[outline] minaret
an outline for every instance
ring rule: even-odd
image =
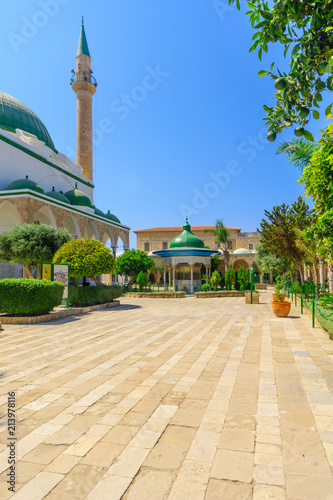
[[[92,133],[92,97],[96,91],[97,84],[95,79],[92,75],[91,64],[91,59],[85,33],[83,16],[78,49],[76,60],[76,72],[72,71],[73,74],[71,82],[72,87],[77,96],[77,163],[83,167],[83,175],[92,180],[93,178]]]

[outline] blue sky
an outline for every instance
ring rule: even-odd
[[[258,228],[264,210],[282,202],[291,203],[304,190],[297,185],[298,171],[289,165],[285,158],[274,154],[279,140],[293,137],[293,130],[284,131],[272,145],[265,138],[263,104],[271,105],[274,92],[273,80],[266,78],[260,79],[256,74],[275,60],[281,69],[286,67],[282,47],[273,45],[261,63],[256,54],[248,52],[253,32],[248,21],[245,2],[241,2],[241,12],[228,5],[227,0],[113,0],[93,2],[85,0],[12,0],[4,5],[0,23],[0,53],[2,64],[1,90],[14,96],[28,106],[44,121],[58,149],[74,159],[76,143],[76,97],[69,84],[71,71],[74,67],[82,14],[85,19],[86,31],[94,72],[98,85],[93,104],[95,137],[94,158],[95,204],[105,212],[109,209],[134,230],[158,226],[182,225],[187,212],[192,225],[213,225],[218,217],[227,225],[250,231]],[[311,121],[309,128],[317,139],[326,120]],[[135,236],[131,234],[131,247],[135,246]]]

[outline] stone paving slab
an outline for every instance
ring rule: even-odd
[[[36,325],[6,325],[0,336],[2,359],[0,382],[0,498],[19,500],[55,499],[126,500],[278,499],[303,500],[333,499],[333,343],[321,328],[312,329],[310,319],[293,306],[290,318],[276,318],[271,312],[270,291],[260,292],[260,305],[244,305],[244,298],[213,298],[202,302],[187,296],[183,301],[123,298],[119,307],[99,310],[86,316]],[[16,493],[8,490],[8,449],[7,408],[8,392],[16,393]]]

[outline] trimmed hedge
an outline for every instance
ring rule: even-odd
[[[94,286],[74,287],[70,287],[69,292],[69,303],[73,306],[81,306],[81,307],[110,302],[118,297],[122,296],[123,292],[123,287],[118,285],[113,285],[111,286]]]
[[[54,282],[46,280],[24,279],[13,279],[4,279],[0,280],[0,313],[4,313],[16,316],[29,316],[45,314],[53,310],[53,308],[61,304],[64,287],[63,283]]]

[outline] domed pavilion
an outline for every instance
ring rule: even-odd
[[[183,231],[171,241],[169,249],[151,252],[150,255],[154,258],[162,259],[164,270],[164,286],[166,290],[166,273],[168,272],[173,281],[173,291],[177,290],[181,291],[185,290],[189,293],[193,294],[195,290],[200,290],[201,286],[201,267],[205,266],[206,270],[207,282],[210,282],[211,274],[211,257],[218,254],[218,250],[213,250],[205,247],[204,242],[198,237],[192,233],[190,225],[187,218],[183,227]]]

